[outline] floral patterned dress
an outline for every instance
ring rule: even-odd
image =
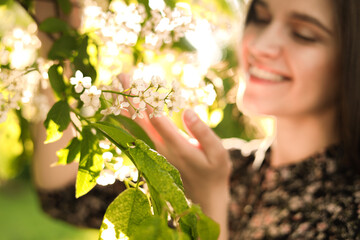
[[[234,240],[275,239],[360,239],[360,175],[350,169],[343,166],[340,161],[341,157],[341,150],[337,147],[331,147],[323,152],[315,155],[299,163],[277,168],[271,167],[269,163],[270,150],[266,153],[264,161],[259,169],[254,169],[252,165],[254,158],[253,154],[247,157],[243,157],[240,150],[230,151],[233,161],[233,172],[231,178],[231,199],[229,210],[230,239]]]
[[[231,150],[230,153],[233,160],[233,172],[231,178],[231,200],[229,208],[230,240],[281,239],[356,239],[360,240],[360,177],[349,169],[342,166],[339,160],[339,149],[335,147],[328,149],[322,153],[315,155],[300,163],[275,169],[269,165],[269,150],[266,154],[264,161],[259,169],[253,169],[254,153],[245,158],[239,150]],[[74,185],[54,191],[38,191],[41,204],[44,211],[54,217],[82,227],[99,228],[107,207],[113,200],[125,187],[120,181],[107,187],[97,186],[86,195],[78,199],[75,198],[75,189]]]

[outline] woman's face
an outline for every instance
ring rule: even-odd
[[[254,12],[245,29],[242,45],[242,67],[247,76],[246,87],[243,98],[243,103],[246,109],[256,113],[278,116],[298,116],[319,113],[330,108],[334,108],[338,97],[338,71],[337,54],[338,54],[334,23],[334,10],[331,3],[327,0],[259,0],[254,3]]]

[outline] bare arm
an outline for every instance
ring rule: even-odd
[[[52,167],[51,165],[57,162],[56,152],[62,148],[64,148],[73,136],[73,134],[70,128],[65,131],[62,139],[54,143],[44,144],[46,137],[46,130],[42,123],[40,123],[33,126],[34,151],[33,162],[33,178],[35,183],[38,188],[46,190],[58,189],[66,186],[70,184],[74,184],[77,170],[77,164],[75,163],[65,166],[58,166]],[[55,1],[47,0],[49,1],[35,1],[36,18],[41,22],[47,18],[57,16]],[[71,13],[69,16],[64,16],[62,13],[60,17],[76,28],[80,26],[80,16],[79,12],[80,10],[76,4],[75,4]],[[45,58],[53,42],[53,40],[43,32],[40,31],[38,35],[42,43],[42,47],[40,50],[40,56],[45,57]],[[51,106],[54,102],[54,97],[50,89],[46,89],[46,93]]]

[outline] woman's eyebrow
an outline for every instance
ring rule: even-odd
[[[308,22],[313,24],[322,29],[329,34],[332,35],[332,31],[317,19],[313,17],[306,14],[300,13],[296,13],[296,12],[292,14],[291,13],[291,17],[299,20]]]

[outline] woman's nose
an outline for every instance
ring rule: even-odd
[[[274,24],[274,25],[269,24],[267,27],[260,30],[255,34],[255,36],[249,44],[249,50],[251,54],[255,57],[260,58],[275,58],[279,56],[282,50],[282,38],[280,29]]]

